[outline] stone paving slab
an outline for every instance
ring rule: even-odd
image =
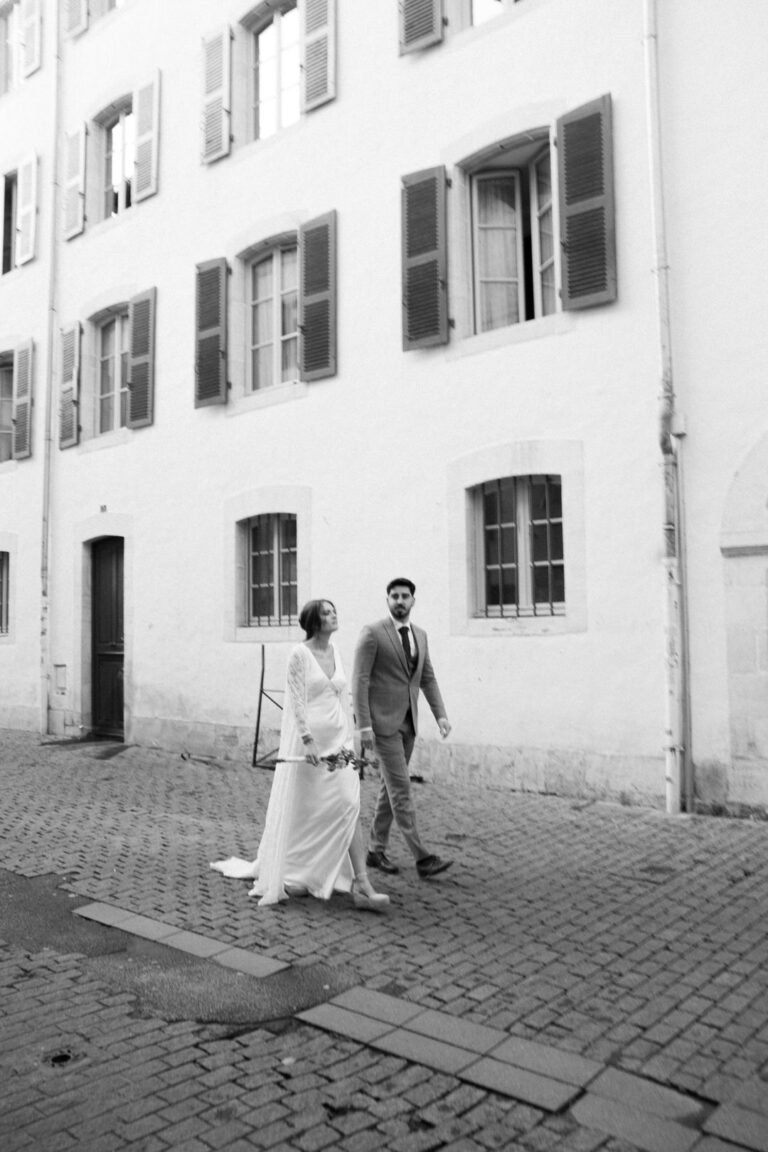
[[[733,1104],[729,1104],[719,1108],[708,1118],[704,1125],[705,1131],[718,1136],[756,1152],[768,1152],[768,1117],[764,1114]]]
[[[603,1071],[603,1065],[575,1054],[520,1037],[511,1037],[503,1041],[492,1053],[494,1059],[509,1063],[521,1068],[541,1073],[569,1084],[583,1086],[587,1084]]]
[[[645,1152],[689,1152],[699,1138],[698,1130],[671,1121],[665,1120],[625,1104],[589,1093],[574,1104],[572,1114],[579,1123],[589,1128],[604,1132],[626,1141]]]
[[[527,1104],[553,1112],[558,1112],[578,1098],[581,1090],[573,1085],[490,1058],[486,1057],[473,1063],[462,1071],[463,1078],[474,1084],[519,1100]]]
[[[697,1125],[703,1121],[710,1110],[701,1103],[661,1085],[614,1068],[607,1068],[589,1084],[589,1090],[592,1094],[623,1103],[627,1106],[660,1118]]]

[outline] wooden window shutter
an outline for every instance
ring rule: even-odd
[[[226,259],[222,258],[197,265],[196,300],[195,407],[226,403],[228,366],[227,359],[227,325],[228,265]]]
[[[19,166],[17,190],[17,239],[16,264],[21,265],[33,259],[35,255],[37,213],[38,159],[33,155],[26,158]]]
[[[302,7],[302,39],[301,43],[302,59],[302,110],[306,112],[332,100],[336,95],[335,53],[336,0],[306,0]]]
[[[203,76],[204,84],[202,134],[202,162],[209,163],[229,154],[230,150],[231,70],[231,29],[227,26],[203,41]]]
[[[299,322],[300,344],[300,379],[307,381],[336,375],[337,369],[336,328],[337,298],[336,275],[336,212],[332,211],[305,224],[299,231]]]
[[[129,303],[128,409],[127,426],[135,429],[153,424],[155,357],[156,290],[153,288],[132,298]]]
[[[41,54],[42,34],[42,21],[41,0],[22,0],[21,14],[23,29],[23,60],[22,71],[25,78],[40,68],[42,60]]]
[[[402,193],[403,346],[405,350],[448,343],[447,252],[446,229],[446,176],[444,167],[440,166],[403,177]]]
[[[66,36],[75,36],[87,29],[88,23],[88,0],[66,0],[63,18],[63,28]]]
[[[560,231],[562,254],[562,307],[569,310],[588,307],[613,301],[617,295],[617,284],[612,145],[611,97],[606,95],[563,116],[557,123],[559,179]]]
[[[399,0],[400,34],[399,50],[401,55],[413,51],[417,51],[442,41],[443,37],[443,0]]]
[[[81,334],[81,327],[79,322],[62,330],[60,344],[61,370],[59,436],[59,449],[69,448],[78,444],[80,431],[79,416],[80,362]]]
[[[13,408],[12,413],[13,435],[13,459],[29,458],[32,454],[31,433],[33,395],[32,391],[33,373],[33,340],[27,340],[14,349],[13,380]]]
[[[158,189],[160,75],[158,71],[153,78],[134,92],[132,105],[135,116],[136,134],[133,192],[134,200],[138,202],[156,193]]]
[[[75,133],[66,137],[64,149],[64,160],[65,166],[63,204],[63,235],[66,240],[83,233],[85,220],[85,190],[87,129],[84,123]]]

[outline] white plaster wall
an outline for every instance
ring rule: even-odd
[[[758,124],[768,91],[762,55],[768,31],[766,6],[739,2],[725,10],[711,0],[682,2],[661,6],[660,45],[663,85],[665,161],[669,228],[675,385],[687,428],[682,454],[687,532],[693,755],[701,777],[719,774],[725,778],[724,793],[734,800],[768,800],[768,778],[748,795],[730,774],[731,734],[728,682],[728,621],[722,535],[735,527],[725,523],[726,501],[735,477],[752,448],[766,434],[768,419],[765,401],[768,334],[764,321],[768,236],[760,224],[768,166],[768,146]],[[768,482],[763,482],[760,504],[768,497]]]
[[[255,514],[262,489],[302,492],[302,597],[330,595],[341,610],[340,647],[349,670],[359,626],[384,612],[384,584],[397,573],[418,583],[416,619],[429,630],[431,651],[455,729],[449,746],[437,746],[428,715],[419,762],[429,771],[480,772],[516,786],[623,792],[653,801],[663,795],[664,673],[661,468],[657,438],[658,384],[644,96],[641,3],[525,0],[490,25],[450,33],[442,46],[414,56],[397,56],[397,7],[339,0],[338,97],[270,141],[246,144],[236,116],[233,155],[207,167],[199,164],[201,37],[219,22],[237,23],[246,4],[194,2],[130,0],[64,49],[63,130],[71,132],[158,67],[162,77],[159,193],[115,220],[88,223],[84,234],[61,246],[60,322],[86,318],[153,285],[157,290],[155,422],[151,428],[91,439],[53,457],[55,583],[50,662],[71,669],[66,693],[54,701],[59,728],[73,731],[88,713],[83,568],[87,540],[123,525],[126,533],[126,738],[200,750],[243,752],[255,721],[259,645],[270,630],[233,631],[233,516]],[[613,94],[619,297],[614,305],[553,317],[482,337],[467,337],[463,319],[460,197],[451,190],[451,285],[457,324],[448,347],[403,354],[400,327],[400,177],[442,162],[450,169],[491,140],[542,124],[606,91]],[[194,264],[225,255],[233,266],[247,245],[334,208],[339,218],[339,367],[338,376],[262,400],[243,398],[243,358],[233,340],[229,405],[194,410]],[[457,477],[470,456],[524,452],[533,443],[560,444],[574,482],[566,497],[584,529],[565,562],[578,568],[581,594],[574,630],[527,635],[513,628],[477,635],[455,623],[465,564],[456,525]],[[288,645],[283,638],[268,651],[269,681],[280,684]],[[698,223],[686,224],[691,258]]]

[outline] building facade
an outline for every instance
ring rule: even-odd
[[[384,614],[387,580],[410,576],[454,730],[446,744],[423,717],[418,769],[524,789],[603,796],[667,806],[768,803],[768,415],[765,399],[765,233],[754,225],[768,163],[750,111],[768,87],[761,61],[768,16],[744,0],[737,16],[706,0],[391,0],[237,0],[18,0],[1,4],[0,171],[4,194],[0,329],[0,726],[73,737],[95,734],[212,757],[250,757],[264,664],[260,751],[268,751],[279,721],[279,691],[303,600],[328,596],[340,609],[339,649],[349,672],[360,625]]]

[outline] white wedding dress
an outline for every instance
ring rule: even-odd
[[[262,836],[255,862],[233,857],[210,864],[212,868],[230,877],[255,879],[249,895],[260,896],[259,904],[272,904],[287,898],[285,883],[306,888],[315,898],[328,899],[334,890],[350,892],[354,873],[348,853],[360,812],[360,783],[356,771],[348,765],[329,772],[326,764],[294,763],[282,758],[304,757],[303,734],[311,733],[320,756],[330,755],[353,746],[347,702],[347,685],[338,651],[332,644],[335,667],[330,679],[304,643],[293,648],[289,660],[278,758]]]

